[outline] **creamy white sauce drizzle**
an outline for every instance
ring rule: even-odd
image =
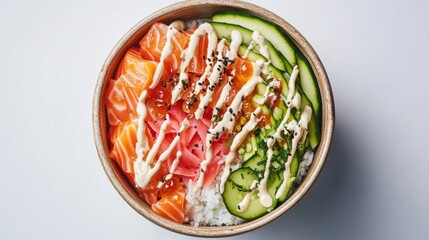
[[[205,160],[202,161],[200,165],[201,170],[197,182],[194,186],[194,192],[198,191],[202,187],[204,180],[204,174],[207,169],[208,164],[211,162],[213,156],[212,147],[214,136],[219,137],[222,133],[227,132],[231,132],[235,124],[236,118],[237,113],[241,110],[242,104],[243,99],[252,93],[257,84],[264,81],[260,76],[263,66],[263,61],[257,59],[256,63],[252,63],[253,67],[253,72],[252,76],[240,90],[236,95],[232,102],[230,106],[223,116],[222,120],[213,128],[213,127],[210,128],[206,137],[206,145]]]
[[[260,54],[266,58],[267,60],[267,62],[271,62],[271,58],[268,50],[268,46],[264,37],[259,31],[255,31],[252,33],[252,37],[253,41],[251,41],[243,56],[242,57],[243,59],[247,59],[249,52],[254,48],[256,44],[258,44],[260,48],[259,50]]]
[[[152,84],[151,82],[150,88],[153,89],[158,83],[164,69],[164,62],[166,58],[170,56],[173,52],[173,48],[172,39],[173,38],[175,34],[184,29],[185,25],[184,21],[179,20],[175,21],[169,25],[166,36],[166,42],[162,50],[159,64],[157,65],[156,70],[154,74]]]
[[[242,212],[244,212],[249,207],[251,198],[253,195],[255,191],[258,181],[256,180],[254,180],[251,185],[251,186],[249,190],[251,191],[247,193],[243,199],[238,205],[237,207],[237,211]]]
[[[203,115],[204,112],[212,98],[214,91],[214,89],[219,82],[221,78],[220,77],[224,70],[237,56],[237,51],[241,44],[242,40],[242,36],[240,32],[233,30],[231,34],[232,42],[231,40],[230,49],[226,55],[226,60],[222,55],[223,50],[225,46],[225,39],[223,39],[219,42],[216,53],[216,57],[217,61],[209,78],[209,83],[208,90],[200,102],[198,108],[195,113],[195,118],[200,119]],[[199,83],[197,83],[197,87],[203,86]]]
[[[267,208],[271,207],[273,203],[273,200],[271,196],[268,192],[268,188],[267,184],[270,173],[270,169],[271,162],[273,155],[273,147],[277,140],[281,138],[281,133],[284,129],[286,123],[289,118],[290,114],[292,108],[298,107],[291,103],[292,98],[295,94],[295,82],[299,72],[298,68],[295,66],[288,84],[289,88],[287,99],[286,98],[288,108],[286,113],[282,121],[276,131],[267,141],[267,148],[268,146],[267,155],[267,161],[265,167],[264,176],[259,185],[258,186],[258,196],[260,197],[260,201],[261,205]],[[289,179],[287,177],[286,181]]]
[[[158,172],[161,165],[171,154],[175,147],[176,147],[180,140],[181,133],[187,129],[190,125],[189,121],[185,118],[181,125],[179,130],[177,134],[169,146],[160,156],[152,169],[150,166],[150,161],[146,160],[146,161],[141,160],[135,161],[135,178],[137,186],[141,188],[145,188],[155,173]],[[159,148],[155,149],[155,144],[158,143],[158,138],[157,141],[154,145],[154,147],[150,150],[154,149],[153,152],[158,152]],[[163,125],[160,131],[165,131],[167,124]],[[161,144],[162,139],[159,141]]]
[[[220,188],[220,193],[223,193],[224,189],[224,185],[230,173],[230,167],[232,162],[236,157],[238,147],[239,147],[246,138],[250,132],[254,130],[258,123],[260,119],[257,118],[261,111],[261,107],[258,107],[251,115],[251,117],[249,121],[245,124],[240,132],[235,136],[233,140],[230,148],[230,152],[228,154],[225,158],[225,163],[223,172],[221,177]]]
[[[224,61],[217,61],[213,67],[213,71],[210,75],[209,79],[209,83],[208,90],[204,96],[201,96],[201,100],[200,100],[198,108],[195,112],[195,117],[197,120],[201,118],[203,114],[205,109],[212,98],[214,92],[214,88],[215,88],[219,81],[220,75],[224,72],[224,68],[227,66],[222,62]],[[216,59],[221,59],[223,58],[222,53],[225,46],[225,39],[223,39],[218,43],[217,48],[216,55]],[[197,86],[201,86],[198,84],[197,82]]]
[[[217,116],[219,113],[219,111],[226,100],[232,87],[232,84],[231,84],[235,75],[235,69],[233,69],[232,74],[231,76],[228,76],[228,84],[225,85],[222,89],[221,94],[217,102],[216,103],[214,110],[213,108],[213,112],[212,116]]]
[[[171,104],[174,104],[178,100],[179,100],[183,93],[185,85],[188,81],[188,76],[185,71],[195,54],[195,52],[199,42],[199,37],[207,33],[209,41],[208,42],[207,59],[213,53],[214,55],[214,50],[217,44],[217,36],[212,27],[209,23],[204,23],[199,26],[191,36],[188,48],[184,50],[182,54],[184,58],[180,65],[180,71],[179,80],[177,84],[173,89],[172,94]]]
[[[159,182],[157,186],[158,189],[162,187],[166,181],[170,180],[172,178],[173,174],[173,173],[177,167],[178,164],[181,156],[182,156],[182,152],[180,150],[176,152],[176,156],[175,159],[170,167],[169,173],[160,181]]]
[[[267,44],[265,39],[263,35],[261,35],[259,31],[254,31],[252,35],[253,42],[254,40],[260,47],[259,52],[260,50],[261,55],[263,55],[267,60],[269,63],[271,60],[270,55],[269,53]]]
[[[298,143],[302,137],[305,137],[307,133],[308,124],[311,118],[312,112],[312,111],[311,107],[305,105],[305,109],[297,125],[295,125],[294,133],[294,137],[292,140],[292,147],[291,152],[285,164],[285,169],[283,173],[283,177],[284,179],[282,183],[276,193],[276,197],[277,199],[281,197],[284,193],[286,189],[287,185],[290,175],[290,165],[294,156],[295,155]]]
[[[146,186],[148,180],[144,178],[150,168],[150,165],[153,159],[158,151],[163,140],[165,136],[165,132],[166,128],[170,122],[170,120],[169,115],[167,115],[165,120],[161,126],[160,132],[159,133],[157,139],[147,155],[146,159],[144,159],[143,155],[137,157],[137,158],[134,162],[135,182],[138,187],[143,188]],[[143,148],[138,144],[142,144],[141,143],[138,139],[137,144],[136,151],[142,152]],[[143,135],[145,136],[146,135],[142,133],[137,135],[138,137]],[[147,142],[146,139],[145,142]]]

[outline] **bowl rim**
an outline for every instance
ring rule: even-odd
[[[165,7],[142,19],[125,34],[114,47],[106,59],[101,70],[95,87],[92,108],[92,120],[94,139],[98,155],[103,168],[111,183],[125,201],[136,211],[150,221],[166,229],[179,233],[192,236],[207,237],[225,237],[247,232],[258,228],[268,224],[282,216],[300,201],[308,191],[319,175],[326,161],[332,140],[335,122],[335,109],[333,95],[330,83],[326,72],[323,65],[316,52],[304,37],[294,27],[281,17],[264,8],[254,4],[242,1],[232,0],[188,0],[175,3]],[[321,140],[317,149],[311,166],[305,179],[287,200],[271,212],[255,220],[232,226],[216,226],[214,227],[202,226],[195,227],[188,224],[181,224],[163,218],[152,212],[138,196],[124,186],[122,182],[118,177],[118,171],[113,165],[106,151],[107,144],[103,140],[103,131],[104,127],[101,114],[103,106],[102,102],[103,90],[105,86],[107,72],[113,60],[120,51],[134,35],[138,33],[141,28],[153,21],[181,8],[188,8],[200,5],[206,5],[239,9],[255,14],[277,25],[285,32],[286,32],[306,57],[310,63],[316,76],[321,94],[322,106],[322,115]]]

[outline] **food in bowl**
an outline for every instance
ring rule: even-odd
[[[173,221],[195,225],[232,225],[257,218],[273,210],[287,199],[305,175],[320,140],[321,100],[317,82],[309,62],[289,38],[273,24],[250,14],[236,11],[227,11],[214,14],[210,20],[175,21],[167,25],[163,23],[154,23],[138,45],[128,49],[109,84],[104,98],[108,121],[110,148],[110,156],[118,165],[143,200],[158,214]]]

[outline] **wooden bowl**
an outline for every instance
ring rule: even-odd
[[[194,236],[217,237],[234,235],[250,231],[265,225],[280,217],[293,207],[306,193],[319,175],[329,151],[334,127],[334,102],[329,80],[322,64],[316,53],[308,42],[294,27],[277,15],[261,7],[243,1],[189,0],[177,3],[164,8],[146,17],[129,30],[116,45],[108,56],[102,68],[95,88],[93,104],[93,128],[96,145],[101,163],[108,177],[115,188],[127,203],[139,213],[149,220],[158,225],[175,232]],[[112,78],[116,68],[127,50],[141,39],[154,22],[163,22],[167,24],[177,19],[188,20],[204,18],[210,18],[213,13],[229,9],[236,9],[259,16],[281,27],[291,38],[306,56],[312,66],[318,82],[322,100],[322,112],[321,141],[315,154],[313,162],[304,180],[289,198],[281,205],[271,212],[255,220],[246,222],[236,226],[196,227],[186,224],[180,224],[161,217],[152,211],[150,206],[140,199],[136,192],[126,179],[121,171],[108,156],[107,124],[107,118],[103,101],[108,80]]]

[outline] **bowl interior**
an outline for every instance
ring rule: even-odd
[[[211,0],[207,1],[191,0],[177,3],[162,9],[144,19],[126,33],[113,49],[106,60],[101,71],[94,94],[93,117],[93,124],[95,141],[102,165],[111,182],[119,193],[129,205],[142,215],[156,224],[173,231],[187,235],[216,237],[233,235],[249,231],[264,225],[276,219],[285,213],[301,199],[316,179],[324,163],[328,153],[332,137],[334,122],[334,107],[332,94],[328,79],[322,64],[315,52],[302,35],[288,23],[273,13],[267,10],[252,4],[240,1],[221,1]],[[322,112],[321,141],[316,153],[312,164],[305,179],[288,200],[271,212],[258,219],[235,226],[207,227],[195,227],[184,224],[179,224],[163,218],[152,212],[150,206],[141,200],[117,165],[108,157],[107,118],[103,101],[106,84],[112,77],[121,59],[129,48],[136,45],[149,29],[154,22],[163,22],[167,24],[175,20],[209,19],[213,13],[229,9],[235,9],[257,15],[278,25],[286,32],[301,50],[310,62],[317,78],[322,98]]]

